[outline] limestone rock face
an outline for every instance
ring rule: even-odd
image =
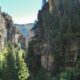
[[[61,0],[48,0],[49,4],[49,11],[52,13],[56,7],[57,10],[58,8],[58,6]]]
[[[80,65],[78,64],[80,61],[80,53],[79,55],[80,49],[80,41],[79,43],[80,37],[80,8],[79,10],[80,6],[80,0],[48,0],[49,2],[45,4],[39,12],[38,15],[38,20],[35,26],[36,26],[35,31],[35,35],[31,42],[33,47],[33,55],[36,56],[36,55],[40,56],[41,66],[42,67],[49,71],[51,72],[49,73],[57,73],[63,69],[69,68],[76,67],[76,65]],[[33,58],[35,58],[34,56]],[[38,59],[37,61],[39,61]],[[37,66],[36,64],[35,66]]]
[[[14,33],[14,25],[12,19],[13,18],[9,15],[5,13],[2,13],[3,16],[5,20],[5,23],[7,31],[7,41],[13,41]]]
[[[14,41],[14,32],[15,34],[14,30],[14,26],[11,16],[5,13],[0,11],[0,49],[3,49],[4,48],[4,44],[9,41],[12,42]]]
[[[54,0],[49,0],[49,10],[51,13],[54,9],[54,5],[53,7],[54,3]]]
[[[6,43],[7,35],[7,31],[6,26],[6,22],[4,18],[0,12],[0,49],[3,49],[4,47],[5,41]]]

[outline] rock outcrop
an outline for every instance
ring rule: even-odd
[[[12,19],[12,17],[6,13],[0,11],[0,49],[3,49],[5,44],[10,41],[11,42],[13,43],[14,41],[14,36],[15,32],[14,25]]]
[[[31,55],[33,55],[34,62],[29,59],[30,61],[31,63],[32,61],[32,67],[33,65],[35,66],[31,68],[33,69],[32,70],[36,69],[35,67],[38,67],[37,64],[39,65],[42,67],[39,67],[37,71],[38,71],[42,68],[46,69],[49,72],[53,75],[59,73],[65,69],[69,68],[73,68],[74,67],[79,66],[80,58],[80,53],[79,55],[80,47],[80,41],[79,43],[80,37],[80,8],[79,10],[80,6],[80,1],[78,0],[49,0],[42,8],[39,12],[38,15],[38,20],[35,26],[36,27],[35,30],[35,36],[30,43],[30,47],[29,48],[31,47],[32,48],[32,52]],[[35,60],[35,57],[36,59],[38,55],[39,57],[39,58]],[[30,48],[29,50],[29,55],[30,53]],[[27,58],[28,64],[29,62]],[[30,55],[29,58],[31,57],[32,58]],[[40,64],[37,63],[40,62]],[[35,62],[36,64],[34,64]]]
[[[6,24],[5,28],[7,29],[7,41],[13,41],[14,36],[15,32],[15,26],[12,20],[12,17],[4,12],[3,11],[2,16],[3,16],[5,20],[5,26]]]
[[[6,22],[3,16],[2,15],[1,10],[0,13],[0,49],[2,49],[3,48],[5,43],[3,43],[7,41],[7,36],[6,38],[7,34],[6,23],[5,25]]]

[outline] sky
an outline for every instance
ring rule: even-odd
[[[42,0],[0,0],[0,4],[2,12],[6,12],[7,13],[11,16],[12,16],[12,18],[14,22],[14,23],[23,24],[30,23],[34,22],[37,18],[37,14],[38,12],[41,8],[42,4]]]

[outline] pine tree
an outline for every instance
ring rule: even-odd
[[[1,51],[0,52],[0,79],[3,80],[5,80],[3,78],[5,77],[4,72],[5,74],[5,70],[7,66],[6,65],[6,58],[7,52],[8,54],[7,48],[5,48]]]
[[[14,56],[13,53],[12,47],[8,47],[8,52],[6,58],[6,66],[7,66],[3,72],[5,73],[3,73],[5,77],[3,77],[3,80],[17,80],[17,76],[16,67],[16,61]]]
[[[27,67],[25,62],[24,61],[23,54],[25,53],[21,50],[19,51],[18,49],[17,53],[17,57],[16,55],[17,59],[17,68],[18,76],[18,80],[27,80],[29,76],[28,68]]]
[[[24,61],[24,56],[23,58],[24,53],[24,52],[25,51],[20,49],[20,51],[18,47],[16,48],[15,49],[12,44],[11,46],[10,44],[0,52],[0,80],[28,80],[26,79],[30,76],[29,75],[28,69],[25,62]]]

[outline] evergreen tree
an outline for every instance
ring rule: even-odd
[[[17,63],[17,70],[18,76],[18,80],[27,80],[29,76],[29,74],[28,69],[25,62],[24,61],[23,55],[24,53],[21,49],[17,51],[16,57],[17,61],[16,59]]]
[[[0,53],[0,80],[27,80],[27,79],[29,75],[28,69],[25,62],[24,61],[24,56],[23,58],[24,52],[24,51],[20,49],[20,52],[18,47],[15,48],[13,47],[9,44],[6,49],[5,47]]]
[[[16,67],[16,62],[15,58],[13,54],[13,51],[11,46],[8,47],[8,52],[6,58],[6,66],[7,66],[4,71],[4,76],[6,77],[3,77],[3,80],[17,80],[17,76]]]

